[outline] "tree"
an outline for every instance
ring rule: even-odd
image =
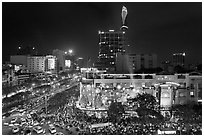
[[[178,65],[174,67],[174,72],[179,73],[184,73],[185,72],[185,68],[179,65]]]
[[[124,112],[125,114],[125,111],[123,105],[122,106],[121,102],[112,102],[108,109],[107,114],[108,112],[108,116],[111,122],[115,123],[119,122],[121,117]]]
[[[198,115],[202,113],[202,109],[201,106],[198,106],[194,104],[187,104],[185,105],[177,105],[172,107],[172,111],[174,111],[174,115],[182,117],[184,121],[188,122],[192,120],[192,115]]]
[[[139,117],[142,118],[155,117],[161,119],[163,118],[159,111],[158,110],[159,105],[158,104],[154,96],[150,94],[145,93],[143,94],[138,94],[135,98],[127,100],[129,101],[129,102],[133,104],[133,110],[137,112]]]
[[[132,100],[132,102],[134,102],[138,107],[143,108],[144,108],[152,110],[156,110],[158,106],[158,102],[157,104],[155,97],[154,96],[150,94],[145,93],[143,94],[138,94],[135,99],[134,97]]]

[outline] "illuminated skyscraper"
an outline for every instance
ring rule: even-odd
[[[116,59],[117,53],[125,53],[125,32],[119,31],[110,30],[107,32],[99,31],[98,36],[99,34],[99,50],[98,61],[95,65],[98,69],[105,70],[110,70],[114,71],[116,66],[115,63],[116,63]]]
[[[184,67],[185,63],[185,53],[174,53],[173,56],[173,61],[172,61],[174,66],[179,66],[177,65]]]
[[[123,5],[121,14],[122,20],[122,25],[121,30],[125,31],[126,30],[128,29],[127,24],[127,16],[128,12],[126,7],[124,6]]]

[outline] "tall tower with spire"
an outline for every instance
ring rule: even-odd
[[[127,16],[128,12],[126,7],[124,6],[123,5],[121,14],[122,20],[122,25],[121,30],[124,31],[128,29],[127,22]]]

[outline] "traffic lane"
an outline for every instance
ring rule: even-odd
[[[54,124],[54,120],[49,120],[43,123],[45,124],[42,125],[38,125],[42,127],[43,130],[44,128],[45,132],[45,133],[38,134],[34,131],[32,131],[32,135],[38,135],[47,134],[45,135],[50,134],[52,135],[49,129],[50,125],[49,127],[49,124],[46,123],[49,121],[51,122],[49,123],[54,125],[53,122]],[[65,135],[70,135],[70,133],[66,128],[66,126],[63,128],[55,126],[54,126],[56,130],[56,134],[57,132],[61,132]],[[77,133],[77,132],[75,127],[71,127],[73,128],[70,128],[70,130],[72,133],[72,135],[76,135]]]
[[[19,123],[22,121],[19,119],[24,118],[26,118],[26,114],[22,115],[19,113],[14,114],[16,115],[11,115],[8,117],[2,120],[2,134],[5,135],[14,135],[14,133],[12,133],[12,130],[13,126],[11,127],[12,126],[7,126],[3,124],[5,123],[9,123],[10,124],[12,119],[15,118],[17,118],[16,122],[13,123]]]

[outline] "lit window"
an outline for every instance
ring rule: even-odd
[[[189,93],[191,94],[189,95],[194,96],[194,92],[193,91]]]

